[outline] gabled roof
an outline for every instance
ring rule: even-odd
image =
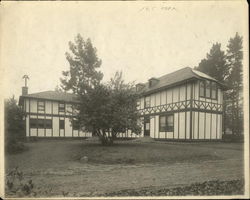
[[[208,75],[193,69],[189,67],[186,67],[158,78],[158,83],[155,84],[150,87],[149,86],[149,82],[142,84],[145,86],[138,92],[141,94],[148,94],[154,92],[163,88],[170,87],[181,84],[188,80],[195,79],[206,79],[211,80],[216,82],[220,85],[223,86],[223,84],[218,81],[210,76]]]
[[[43,91],[45,92],[31,93],[33,94],[21,95],[19,101],[19,102],[24,98],[32,98],[44,100],[62,101],[65,102],[78,103],[77,95],[69,93],[62,92],[56,91]]]

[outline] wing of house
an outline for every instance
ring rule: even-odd
[[[30,94],[28,94],[28,88],[23,86],[23,93],[19,99],[19,104],[25,112],[26,136],[29,137],[90,137],[93,135],[91,133],[80,130],[76,123],[74,123],[74,118],[76,110],[75,107],[79,102],[76,95],[62,92],[54,91],[48,91]]]
[[[147,83],[141,83],[137,84],[136,89],[140,95],[140,98],[138,102],[138,109],[141,115],[141,119],[144,123],[143,128],[143,136],[147,135],[154,138],[159,138],[181,140],[214,140],[222,138],[222,130],[223,112],[222,108],[223,100],[223,91],[227,87],[213,78],[201,72],[200,72],[187,67],[158,78],[150,78]]]

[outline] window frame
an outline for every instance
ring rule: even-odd
[[[37,103],[37,111],[40,112],[38,111],[45,112],[45,101],[42,100],[38,100]],[[42,104],[43,105],[40,104],[41,102]]]
[[[77,124],[77,120],[72,120],[72,124],[71,122],[73,131],[75,130],[79,130],[80,128],[79,124]]]
[[[202,80],[201,82],[200,80],[199,89],[199,93],[200,97],[204,97],[204,99],[206,95],[205,94],[206,89],[205,85],[206,85],[204,80]],[[201,94],[201,90],[202,86],[201,86],[203,83],[203,94]]]
[[[60,113],[61,112],[65,113],[65,109],[66,111],[65,107],[66,107],[65,103],[60,103],[59,101],[58,106],[58,112]],[[63,106],[64,107],[61,106],[62,104]]]
[[[160,115],[159,118],[159,131],[162,132],[174,132],[174,114],[167,114],[165,115]],[[170,127],[169,123],[168,118],[171,117],[172,117],[173,121],[173,123]],[[164,121],[164,125],[166,126],[162,126],[161,122],[162,124],[161,118],[165,117],[163,118],[165,118]]]
[[[149,95],[150,96],[146,96],[144,99],[144,108],[150,108],[151,106],[151,96]],[[146,100],[149,99],[148,101]]]
[[[216,82],[212,81],[211,84],[211,99],[217,100],[218,96],[218,88]],[[213,88],[215,92],[215,97],[213,97],[212,93],[213,95]],[[214,84],[214,88],[213,86]]]
[[[52,129],[52,119],[44,119],[44,128],[47,129]]]
[[[205,80],[200,80],[199,87],[199,96],[203,98],[217,100],[218,98],[218,87],[216,82],[215,81]],[[204,88],[203,88],[204,90],[203,94],[201,94],[201,90],[202,86],[201,86],[203,83]],[[215,97],[212,96],[213,92],[214,91],[215,91]],[[209,91],[207,91],[207,88],[209,87]],[[209,86],[206,86],[208,85],[209,83]],[[210,94],[209,95],[209,96],[206,95]],[[215,90],[213,90],[214,88]]]
[[[59,119],[59,128],[60,130],[64,130],[65,128],[65,120],[63,119]],[[62,127],[63,127],[63,128],[62,129]]]
[[[205,83],[205,98],[211,99],[211,81],[206,80]],[[208,95],[210,96],[207,96]]]
[[[38,126],[37,119],[35,118],[30,118],[29,121],[29,128],[37,128]]]

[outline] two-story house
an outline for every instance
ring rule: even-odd
[[[28,94],[28,87],[26,86],[22,88],[22,94],[19,99],[19,104],[22,108],[25,113],[26,136],[29,137],[90,137],[93,135],[91,133],[80,130],[77,124],[78,123],[74,123],[74,117],[76,112],[78,112],[74,110],[74,105],[79,103],[77,99],[76,95],[62,92],[52,91],[48,91],[30,94]]]
[[[138,110],[140,113],[144,122],[143,131],[144,136],[149,136],[153,138],[159,138],[181,140],[216,140],[222,138],[223,105],[223,92],[225,86],[213,78],[205,74],[187,67],[182,69],[158,78],[152,78],[145,84],[140,83],[136,85],[136,89],[140,95],[140,99],[138,101]]]
[[[158,78],[152,78],[146,83],[140,83],[136,85],[136,90],[139,94],[138,105],[138,111],[141,116],[139,121],[142,125],[142,133],[137,135],[128,130],[124,133],[119,133],[116,137],[138,137],[149,136],[153,138],[160,139],[189,140],[217,140],[222,138],[223,110],[223,92],[225,86],[213,78],[205,74],[187,67],[182,69]],[[62,92],[52,91],[47,91],[38,93],[28,94],[28,89],[26,86],[22,88],[22,94],[19,100],[19,104],[25,112],[26,136],[29,137],[91,137],[92,133],[81,131],[75,122],[74,124],[74,113],[78,112],[71,106],[80,103],[77,99],[77,95]]]

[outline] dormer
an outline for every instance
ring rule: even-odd
[[[153,77],[149,79],[149,88],[155,85],[159,82],[159,79]]]
[[[144,88],[144,84],[140,83],[136,84],[136,90],[137,92],[143,89]]]

